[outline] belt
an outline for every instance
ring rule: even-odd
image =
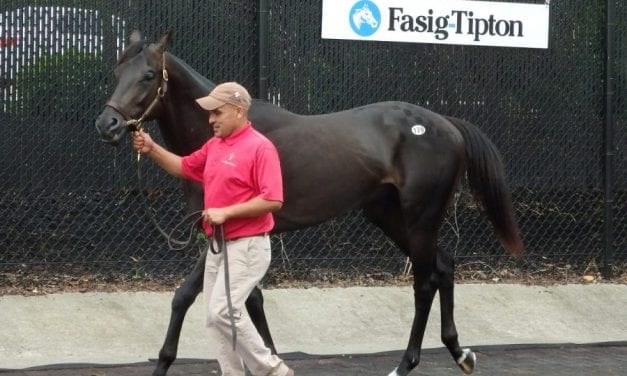
[[[226,241],[234,241],[239,240],[244,238],[255,237],[261,237],[269,235],[269,232],[261,232],[263,233],[258,233],[254,234],[241,236],[237,237],[231,238],[226,239]]]

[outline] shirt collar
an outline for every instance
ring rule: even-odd
[[[248,122],[240,129],[222,140],[224,142],[228,145],[231,146],[233,145],[246,134],[252,130],[252,125],[250,121],[246,121]]]

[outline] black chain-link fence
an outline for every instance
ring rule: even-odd
[[[623,1],[551,0],[549,49],[537,49],[325,40],[320,38],[321,1],[274,0],[269,3],[268,99],[294,112],[308,114],[331,112],[383,100],[401,100],[421,105],[436,112],[463,118],[480,126],[501,150],[528,254],[522,265],[531,271],[554,266],[583,270],[593,264],[623,264],[627,257],[627,66],[625,54],[627,31],[627,6]],[[45,269],[76,275],[96,273],[164,278],[183,275],[195,261],[201,241],[185,252],[171,252],[145,212],[152,209],[164,228],[173,228],[186,214],[179,182],[145,160],[141,165],[146,187],[138,189],[135,158],[128,143],[116,149],[100,142],[92,123],[110,94],[115,59],[133,29],[143,30],[148,40],[155,40],[170,29],[176,32],[170,51],[214,82],[236,80],[258,92],[258,4],[253,1],[135,1],[30,1],[4,0],[0,8],[0,273],[36,273]],[[322,274],[356,275],[379,272],[399,274],[405,265],[400,252],[357,212],[309,229],[273,236],[274,259],[269,275],[289,274],[304,278],[319,278]],[[495,265],[507,260],[488,224],[464,190],[457,195],[442,232],[441,241],[462,262]],[[606,45],[612,50],[612,141],[615,147],[606,151]],[[606,154],[614,154],[609,172],[614,200],[606,202],[604,183]],[[607,6],[613,7],[613,35],[610,41],[606,37]],[[607,205],[612,208],[610,229],[605,218]]]

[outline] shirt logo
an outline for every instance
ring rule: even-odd
[[[232,151],[227,158],[221,161],[223,163],[230,166],[235,167],[236,167],[235,159],[235,155]]]

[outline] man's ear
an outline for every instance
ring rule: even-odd
[[[240,119],[244,117],[245,111],[244,109],[240,107],[236,107],[238,113],[237,114],[237,118]]]

